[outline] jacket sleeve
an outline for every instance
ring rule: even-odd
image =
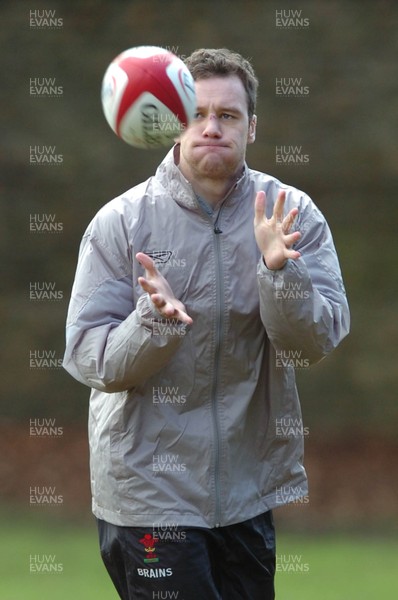
[[[186,326],[179,322],[170,334],[170,328],[161,328],[162,319],[147,294],[136,290],[136,306],[134,302],[134,290],[138,283],[133,281],[132,261],[124,226],[114,226],[122,219],[111,214],[111,223],[104,234],[104,226],[90,225],[81,243],[78,264],[68,312],[66,330],[66,347],[63,366],[75,379],[88,386],[109,393],[125,391],[141,384],[149,377],[165,366],[179,347]]]
[[[332,351],[349,332],[350,322],[349,310],[337,255],[330,230],[322,214],[308,197],[304,195],[298,205],[291,201],[288,210],[294,206],[299,206],[299,216],[297,228],[301,233],[301,237],[294,247],[302,254],[298,260],[288,260],[282,269],[276,271],[268,270],[261,257],[258,267],[258,277],[261,317],[269,338],[277,353],[282,351],[285,359],[299,357],[307,365],[319,361]]]

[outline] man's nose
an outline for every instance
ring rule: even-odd
[[[207,118],[203,132],[203,135],[206,136],[217,137],[221,135],[221,131],[219,121],[216,114],[210,113]]]

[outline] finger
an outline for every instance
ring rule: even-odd
[[[277,199],[275,203],[273,213],[273,217],[275,218],[276,222],[281,223],[283,222],[284,208],[286,193],[285,191],[282,191],[278,193]]]
[[[188,325],[191,325],[193,322],[193,320],[188,314],[181,310],[177,309],[177,311],[176,318],[182,322]]]
[[[153,303],[158,311],[164,317],[168,319],[172,318],[180,321],[190,325],[194,322],[190,316],[183,310],[175,306],[171,302],[167,302],[162,294],[155,293],[151,295],[151,299]]]
[[[192,319],[183,309],[176,306],[168,302],[167,302],[161,310],[167,318],[171,318],[176,319],[180,321],[189,325],[193,323]]]
[[[255,226],[259,225],[262,221],[264,219],[265,213],[264,214],[265,207],[266,195],[264,191],[260,191],[256,194],[254,210],[255,208],[255,215],[254,222]]]
[[[301,235],[301,233],[297,231],[290,234],[288,234],[284,236],[284,240],[286,247],[290,247],[291,246],[300,239]]]
[[[151,299],[153,303],[156,307],[158,309],[163,309],[167,306],[165,305],[170,305],[171,307],[170,303],[167,303],[167,302],[162,294],[159,293],[158,294],[156,290],[155,292],[151,294]]]
[[[159,293],[155,293],[150,296],[151,300],[155,307],[162,316],[168,319],[176,316],[178,311],[176,307],[174,307],[172,303],[166,301],[163,295]]]
[[[144,277],[138,277],[138,282],[144,291],[150,294],[154,294],[157,293],[157,288],[152,284]]]
[[[282,225],[284,233],[288,233],[295,221],[298,214],[298,208],[293,208],[288,214],[283,221]]]
[[[286,249],[285,252],[285,256],[286,258],[296,260],[301,257],[301,253],[297,251],[293,250]]]
[[[165,303],[158,306],[158,304],[154,302],[157,309],[160,314],[167,319],[177,320],[183,323],[190,325],[194,322],[192,319],[186,312],[179,309],[175,307],[169,303]],[[150,298],[153,299],[153,297]]]
[[[136,258],[139,263],[145,268],[148,273],[149,276],[154,276],[157,274],[157,270],[155,266],[155,264],[152,258],[145,254],[145,253],[140,252],[136,254]]]

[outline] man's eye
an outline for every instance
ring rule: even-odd
[[[219,116],[223,119],[226,120],[233,119],[234,117],[234,116],[228,113],[223,113]]]
[[[192,118],[197,119],[198,119],[203,117],[203,113],[199,112],[195,112],[197,113],[194,113],[194,117]]]

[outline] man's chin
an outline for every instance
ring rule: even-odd
[[[217,164],[211,163],[213,164],[207,164],[201,167],[198,171],[202,176],[211,179],[219,180],[222,179],[229,179],[231,176],[231,169],[224,163]]]
[[[217,154],[216,152],[210,152],[197,163],[198,170],[205,176],[218,179],[223,178],[229,179],[233,173],[239,170],[239,165],[233,160],[229,159],[224,155]]]

